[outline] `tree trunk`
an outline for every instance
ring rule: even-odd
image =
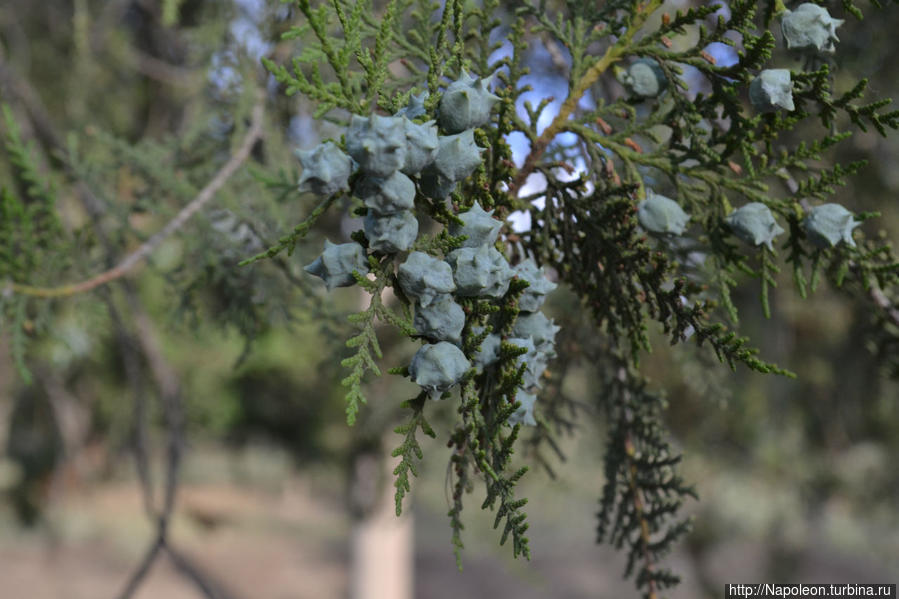
[[[363,453],[356,457],[354,472],[356,490],[359,495],[368,495],[372,500],[364,515],[355,521],[351,541],[350,599],[413,599],[413,561],[414,531],[412,514],[405,510],[401,517],[396,516],[393,494],[392,475],[395,460],[385,454]]]

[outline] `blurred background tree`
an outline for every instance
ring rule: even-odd
[[[286,97],[258,63],[262,55],[282,64],[305,49],[304,39],[281,40],[281,33],[301,21],[296,5],[260,1],[152,0],[6,0],[0,12],[0,99],[5,106],[0,186],[25,199],[26,214],[15,214],[4,199],[3,223],[11,241],[1,251],[31,259],[0,278],[45,287],[84,280],[115,266],[199,198],[224,168],[235,167],[193,218],[155,247],[146,264],[89,293],[58,299],[3,294],[0,416],[5,423],[0,480],[9,501],[3,515],[4,551],[15,551],[21,539],[12,522],[38,527],[41,538],[67,538],[65,498],[108,485],[133,468],[153,530],[132,534],[150,547],[116,572],[116,593],[137,593],[157,555],[167,554],[176,570],[208,596],[277,596],[260,590],[250,595],[219,561],[204,558],[187,533],[183,551],[167,529],[182,516],[202,531],[233,526],[228,512],[188,503],[179,513],[176,480],[195,485],[214,478],[202,461],[223,451],[228,465],[217,481],[253,487],[271,467],[276,497],[285,495],[284,477],[308,479],[322,503],[341,502],[355,519],[383,507],[383,456],[400,441],[391,431],[400,421],[400,401],[415,394],[410,384],[382,378],[368,383],[369,404],[352,430],[345,426],[340,362],[351,330],[344,315],[360,310],[363,294],[352,288],[327,296],[300,271],[327,239],[345,238],[359,223],[331,211],[293,255],[239,269],[236,263],[268,246],[312,210],[317,200],[294,191],[299,169],[291,150],[342,134],[340,125],[312,116],[315,107],[301,97]],[[899,568],[899,472],[893,467],[899,443],[899,328],[863,294],[818,287],[811,300],[799,300],[784,272],[772,301],[772,319],[762,317],[755,281],[742,281],[733,298],[741,314],[740,332],[756,340],[764,357],[799,374],[795,381],[726,369],[701,350],[667,347],[660,335],[642,368],[668,396],[665,417],[685,458],[684,477],[695,483],[702,501],[690,505],[697,525],[678,558],[687,581],[673,596],[717,596],[724,581],[807,576],[877,579]],[[572,529],[583,529],[602,484],[600,441],[568,439],[563,425],[555,442],[570,464],[544,447],[535,458],[561,477],[550,485],[541,473],[528,486],[534,531],[555,552]],[[839,191],[857,211],[880,211],[883,217],[865,224],[867,233],[897,239],[897,141],[871,132],[856,135],[827,158],[837,164],[867,158],[868,166]],[[897,49],[891,32],[899,16],[894,8],[843,25],[835,85],[843,90],[867,76],[875,98],[899,96],[889,65]],[[442,517],[444,464],[436,457],[422,464],[417,597],[444,596],[433,587],[471,584],[443,572],[454,567]],[[573,429],[600,412],[595,405],[596,374],[587,361],[558,359],[558,388],[586,411],[559,417]],[[607,557],[585,544],[546,564],[537,552],[533,565],[561,596],[594,596],[565,565],[584,571]],[[547,309],[564,329],[558,345],[567,357],[595,342],[581,327],[577,299],[562,289]],[[533,589],[527,570],[503,575],[504,565],[479,569],[475,558],[469,568],[483,595]],[[535,43],[526,51],[533,85],[547,96],[563,64],[550,43]],[[410,356],[412,346],[389,328],[378,329],[388,365]],[[601,588],[615,590],[623,559],[617,558]],[[318,595],[299,587],[296,596],[340,596],[344,582]],[[439,568],[422,560],[431,544],[442,561]],[[473,556],[479,556],[479,526],[471,527]],[[449,421],[451,407],[439,405],[434,421]],[[422,442],[435,455],[447,436],[442,429],[436,443]],[[332,561],[343,564],[347,555],[338,550]],[[690,3],[669,2],[670,13]],[[587,509],[572,519],[574,504]]]

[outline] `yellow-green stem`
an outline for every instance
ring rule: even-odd
[[[588,90],[608,68],[629,51],[633,37],[646,21],[649,16],[663,4],[662,0],[650,0],[644,7],[637,10],[632,23],[623,36],[614,44],[608,47],[602,57],[584,73],[560,108],[559,112],[550,124],[534,142],[524,163],[510,184],[509,193],[514,196],[534,169],[550,143],[563,128],[575,110],[580,100]]]

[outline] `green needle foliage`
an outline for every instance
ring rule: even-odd
[[[373,372],[377,377],[381,374],[375,360],[383,357],[375,330],[375,319],[396,326],[404,335],[410,336],[416,334],[409,313],[398,315],[385,305],[380,296],[392,277],[391,260],[385,260],[382,264],[374,263],[372,272],[375,272],[375,280],[371,281],[357,274],[357,281],[361,287],[371,295],[370,305],[366,310],[350,316],[348,320],[359,329],[358,333],[347,341],[346,346],[354,349],[354,354],[342,361],[341,365],[350,370],[351,374],[342,380],[341,384],[349,389],[345,398],[347,402],[346,411],[348,424],[353,425],[361,405],[366,402],[361,386],[363,378],[367,371]]]
[[[13,283],[44,282],[53,280],[54,274],[65,270],[70,263],[65,254],[65,236],[58,217],[56,192],[39,169],[33,147],[23,140],[20,129],[7,105],[2,104],[2,137],[10,178],[0,185],[0,294],[0,325],[9,334],[13,359],[19,372],[27,382],[32,378],[26,364],[26,351],[29,340],[44,331],[49,321],[50,307],[48,302],[36,302],[31,298],[10,293]],[[39,273],[43,281],[36,281],[35,273]]]
[[[665,403],[646,389],[644,379],[630,371],[626,361],[620,361],[618,371],[610,369],[608,378],[603,385],[603,401],[608,404],[609,448],[605,458],[605,484],[600,502],[597,533],[599,542],[607,542],[627,552],[626,575],[635,575],[636,586],[650,597],[659,590],[678,584],[680,578],[669,569],[656,566],[675,542],[690,530],[690,520],[677,517],[678,512],[686,496],[696,498],[695,492],[677,473],[676,468],[682,459],[667,442],[664,427],[660,425],[660,413]]]
[[[402,514],[402,500],[411,489],[409,474],[417,477],[418,473],[416,462],[423,458],[423,453],[416,436],[417,430],[432,438],[436,438],[436,433],[424,417],[424,408],[427,394],[422,392],[418,397],[403,403],[403,407],[411,409],[413,413],[407,422],[397,427],[394,432],[404,435],[403,443],[390,454],[394,457],[401,457],[401,460],[392,473],[397,477],[394,484],[396,489],[395,499],[397,516]]]

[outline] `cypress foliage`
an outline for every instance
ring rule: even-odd
[[[501,17],[503,5],[488,0],[478,7],[452,1],[445,6],[389,1],[379,22],[358,2],[298,6],[307,21],[287,35],[299,38],[309,26],[319,41],[287,66],[266,63],[287,94],[302,92],[318,104],[317,116],[344,120],[337,108],[364,116],[396,112],[417,90],[427,87],[426,119],[435,115],[443,82],[465,70],[495,78],[494,92],[501,98],[494,120],[476,131],[477,145],[486,148],[481,165],[451,198],[452,213],[477,203],[502,217],[521,210],[528,212],[533,226],[521,234],[507,233],[498,245],[513,262],[530,257],[553,268],[579,299],[605,341],[594,361],[606,364],[599,405],[607,422],[606,483],[600,505],[598,538],[628,552],[627,571],[644,597],[655,597],[679,577],[657,563],[690,528],[678,509],[695,492],[676,471],[681,458],[667,439],[663,402],[639,372],[641,354],[650,350],[650,325],[658,322],[673,344],[690,341],[710,347],[718,359],[735,369],[739,363],[757,372],[794,376],[766,359],[732,328],[740,322],[731,294],[742,272],[758,279],[762,311],[770,316],[770,296],[784,262],[793,267],[795,283],[803,295],[826,273],[837,287],[858,276],[860,289],[895,289],[898,275],[890,248],[869,240],[822,249],[809,245],[803,219],[810,202],[824,201],[864,165],[860,161],[819,169],[813,164],[857,129],[886,135],[899,125],[899,115],[885,98],[866,102],[864,79],[847,91],[833,90],[832,64],[817,56],[806,59],[806,69],[792,71],[794,111],[757,113],[747,106],[747,88],[760,69],[782,61],[774,29],[783,4],[732,1],[727,19],[714,4],[658,15],[662,2],[529,3]],[[473,475],[482,478],[488,496],[482,507],[496,509],[496,527],[504,522],[501,543],[511,536],[514,555],[528,556],[525,499],[514,496],[515,483],[526,473],[509,462],[521,425],[508,428],[523,370],[514,366],[523,349],[503,343],[499,367],[467,376],[461,384],[457,424],[450,436],[453,500],[450,514],[455,550],[461,549],[463,495],[472,489]],[[539,38],[562,48],[561,67],[568,79],[568,95],[553,115],[549,98],[536,105],[524,100],[528,44]],[[787,239],[754,251],[735,239],[724,220],[742,202],[761,202],[789,230]],[[636,218],[636,207],[650,189],[671,196],[692,218],[683,238],[648,236]],[[396,430],[406,438],[396,450],[398,511],[421,453],[414,432],[435,433],[423,418],[428,409],[423,395],[408,403],[412,419]],[[487,333],[471,334],[471,327],[491,322],[508,334],[517,316],[517,294],[524,289],[514,283],[502,303],[468,302],[463,349],[472,356]],[[359,351],[344,362],[353,372],[346,380],[349,421],[355,418],[365,368],[377,372],[372,331],[368,326],[348,343]],[[657,97],[643,98],[616,90],[610,77],[626,78],[626,67],[637,58],[654,61],[665,88]],[[390,280],[392,259],[370,258],[376,282],[358,279],[375,300]],[[440,224],[454,219],[442,203],[419,194],[416,206]],[[531,148],[522,165],[515,169],[506,135],[523,134]],[[736,47],[734,64],[720,66],[708,50],[712,43]],[[558,416],[563,397],[542,396],[538,412]],[[791,133],[811,121],[820,123],[815,137],[797,140]],[[530,448],[551,439],[548,422],[542,418]],[[528,176],[540,174],[544,188],[526,193]],[[497,32],[504,32],[512,51],[500,54]],[[285,240],[292,245],[309,227],[304,222]],[[454,247],[451,239],[446,245],[423,250],[438,256]],[[776,182],[794,180],[796,189],[784,194]],[[385,69],[398,59],[403,76]],[[848,1],[843,8],[858,17],[861,11]],[[328,64],[332,72],[325,76],[318,64]],[[266,255],[288,248],[283,242]]]

